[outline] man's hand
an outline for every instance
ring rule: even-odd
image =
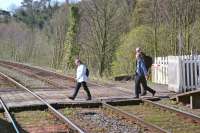
[[[148,80],[148,75],[145,76],[146,80]]]

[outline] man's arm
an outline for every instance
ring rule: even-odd
[[[144,63],[145,62],[141,60],[141,67],[143,71],[146,78],[147,80],[148,76],[148,72],[146,67]]]

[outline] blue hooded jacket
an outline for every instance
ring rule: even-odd
[[[137,61],[136,72],[138,76],[147,76],[148,73],[147,72],[146,65],[145,67],[144,60],[141,58],[140,57]]]

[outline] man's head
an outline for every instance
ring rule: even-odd
[[[81,63],[80,59],[76,58],[78,59],[75,59],[75,63],[77,66],[81,64]]]
[[[136,59],[138,60],[140,58],[141,54],[140,52],[136,52]]]
[[[141,53],[142,52],[140,47],[137,47],[136,49],[136,53]]]

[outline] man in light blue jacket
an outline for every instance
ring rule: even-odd
[[[86,92],[88,97],[87,100],[91,100],[91,95],[89,89],[88,89],[86,81],[88,80],[88,78],[86,74],[86,66],[83,64],[81,62],[78,58],[77,60],[76,58],[75,63],[77,67],[76,78],[77,84],[73,95],[69,97],[69,99],[74,100],[76,97],[81,86],[83,86],[83,87]]]

